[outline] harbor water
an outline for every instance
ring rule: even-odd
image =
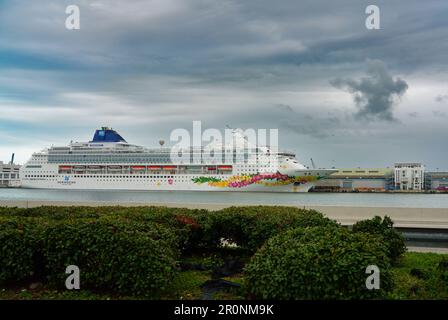
[[[376,207],[403,208],[448,208],[448,194],[365,193],[279,193],[233,192],[161,191],[103,191],[55,190],[11,188],[0,188],[0,201],[61,201],[74,202],[78,201],[87,202],[100,202],[147,203],[151,206],[151,203],[184,204],[192,204],[196,203],[213,204],[245,205],[254,204],[308,206]]]

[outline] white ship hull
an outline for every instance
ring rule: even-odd
[[[140,191],[219,191],[224,192],[228,191],[239,192],[245,191],[250,192],[307,192],[314,186],[314,182],[297,185],[293,183],[284,185],[268,186],[260,183],[256,183],[242,187],[222,187],[212,186],[207,183],[198,184],[191,181],[191,178],[178,178],[168,179],[164,178],[160,179],[140,178],[117,179],[111,178],[80,178],[62,176],[48,179],[42,178],[33,178],[22,181],[22,188],[54,189],[71,190],[117,190]]]

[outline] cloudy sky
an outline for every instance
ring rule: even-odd
[[[371,1],[355,0],[278,0],[166,0],[100,1],[76,0],[0,1],[0,160],[7,161],[14,151],[18,162],[24,163],[32,152],[51,145],[67,144],[71,140],[83,141],[91,139],[95,128],[105,125],[114,127],[131,143],[155,147],[160,138],[167,139],[174,128],[191,128],[193,120],[201,120],[204,128],[224,129],[225,125],[244,128],[279,128],[281,147],[296,152],[300,161],[309,166],[311,156],[318,166],[353,167],[357,166],[380,167],[391,166],[396,161],[422,161],[430,168],[448,169],[448,2],[444,0]],[[381,10],[381,30],[366,30],[366,6],[375,3]],[[81,13],[81,30],[67,30],[65,8],[72,4],[78,5]]]

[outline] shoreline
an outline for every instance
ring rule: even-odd
[[[311,189],[308,193],[317,194],[408,194],[412,195],[419,194],[432,194],[430,195],[439,194],[443,194],[448,195],[448,190],[435,190],[431,189],[417,190],[380,190],[382,191],[374,190],[370,190],[366,191],[362,190],[349,190],[329,191],[325,191],[315,190]],[[24,188],[20,186],[16,186],[0,185],[0,188],[7,189],[22,189],[27,190],[31,188]],[[117,190],[101,189],[97,189],[100,191],[118,191],[122,192],[127,190]],[[146,190],[130,190],[128,191],[135,192],[146,192]],[[50,189],[40,188],[46,190],[57,190],[55,189]],[[153,190],[160,192],[161,190]],[[83,191],[89,191],[87,190],[80,190]],[[170,191],[168,190],[162,190],[163,191]]]
[[[390,216],[394,222],[396,227],[409,228],[448,229],[448,208],[416,208],[394,207],[372,207],[350,206],[310,205],[289,205],[288,206],[309,209],[313,209],[321,212],[328,217],[337,221],[344,225],[351,225],[358,221],[371,218],[376,215],[383,216]],[[213,211],[233,206],[233,204],[217,203],[175,203],[153,202],[134,202],[112,201],[69,201],[27,200],[0,200],[0,207],[11,207],[28,208],[44,206],[123,206],[127,207],[144,206],[153,206],[172,207],[195,209],[205,209]],[[238,206],[256,206],[260,205],[273,206],[277,206],[272,204],[239,204]]]

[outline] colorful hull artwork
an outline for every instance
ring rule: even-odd
[[[261,184],[265,186],[275,186],[286,185],[294,183],[302,184],[319,180],[321,178],[317,176],[293,176],[283,175],[279,173],[272,174],[263,174],[245,175],[241,175],[233,176],[227,179],[223,179],[212,177],[200,177],[192,179],[193,182],[197,184],[202,184],[206,183],[210,186],[214,187],[227,188],[242,188],[248,186],[252,184]]]

